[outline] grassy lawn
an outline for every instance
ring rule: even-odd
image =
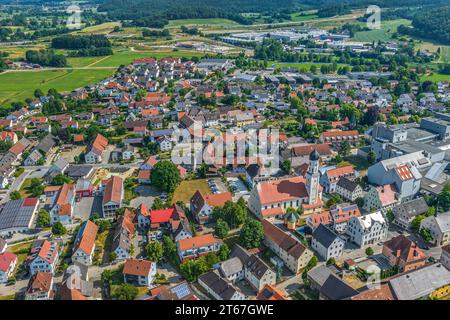
[[[382,21],[381,24],[381,28],[377,30],[374,30],[358,32],[355,35],[352,39],[354,41],[368,42],[377,41],[386,41],[391,40],[392,34],[396,32],[399,25],[410,25],[412,21],[404,19],[396,19],[398,20]]]
[[[368,170],[366,169],[370,166],[368,162],[365,158],[359,156],[353,155],[347,157],[345,157],[344,160],[354,166],[356,170],[360,171],[363,170]]]
[[[22,198],[25,198],[31,196],[31,193],[29,193],[28,188],[30,187],[31,183],[31,179],[25,179],[20,189],[19,190],[20,193]]]
[[[198,189],[204,195],[212,193],[206,179],[197,179],[195,180],[190,180],[182,181],[174,193],[173,202],[175,203],[181,201],[184,203],[188,203],[193,195]]]
[[[97,83],[99,81],[112,75],[115,70],[111,69],[98,69],[94,70],[54,70],[18,72],[9,72],[0,74],[0,103],[4,103],[24,100],[27,98],[32,97],[35,89],[39,88],[46,93],[50,88],[54,88],[60,92],[73,90],[88,85]]]
[[[3,300],[15,300],[15,294],[11,295],[5,295],[7,296],[0,295],[0,301]]]
[[[146,57],[151,57],[159,59],[165,57],[183,57],[190,58],[195,56],[200,57],[204,56],[204,54],[200,52],[192,51],[178,50],[180,51],[157,51],[137,52],[133,52],[128,50],[123,50],[117,51],[111,56],[95,64],[95,67],[117,67],[121,65],[126,65],[132,62],[133,60]]]
[[[33,241],[29,241],[31,242],[26,242],[8,247],[8,251],[13,253],[17,255],[18,261],[17,265],[20,266],[26,259],[31,249]]]

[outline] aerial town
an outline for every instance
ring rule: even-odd
[[[174,55],[140,57],[118,67],[112,76],[70,91],[36,89],[33,99],[0,119],[0,299],[22,300],[449,300],[450,296],[450,88],[448,80],[420,81],[401,58],[405,56],[419,63],[429,63],[432,53],[412,50],[399,42],[372,43],[352,41],[344,30],[328,31],[304,26],[287,30],[233,32],[217,37],[222,45],[244,46],[255,42],[254,59],[246,54],[181,57]],[[339,62],[328,60],[318,68],[313,65],[304,68],[271,63],[275,50],[308,57],[339,57]],[[12,68],[41,68],[21,62],[8,62]]]

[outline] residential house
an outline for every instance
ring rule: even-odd
[[[424,199],[425,198],[419,197],[421,198],[414,199],[400,204],[393,208],[393,213],[395,217],[395,222],[402,227],[406,229],[410,227],[412,222],[417,215],[424,214],[428,212],[429,208],[427,204]]]
[[[54,198],[53,206],[49,213],[50,213],[52,223],[60,222],[63,224],[72,224],[72,219],[73,211],[76,197],[75,190],[75,185],[69,184],[63,184],[55,194],[58,194]]]
[[[103,215],[104,218],[114,218],[116,214],[116,210],[122,207],[124,197],[124,193],[123,180],[120,176],[112,176],[106,181],[103,193],[102,205]]]
[[[18,260],[16,255],[10,252],[2,252],[4,253],[0,253],[0,284],[7,283],[8,280],[13,273],[16,267]]]
[[[450,243],[450,211],[445,213],[441,213],[434,216],[428,217],[421,221],[420,229],[424,228],[429,230],[432,237],[432,241],[435,246],[442,246]]]
[[[211,271],[202,275],[198,278],[198,282],[206,291],[209,294],[216,300],[245,300],[246,296],[237,288],[231,283],[221,277],[220,276],[217,271]]]
[[[105,137],[100,134],[98,134],[92,143],[89,150],[85,155],[85,161],[87,164],[98,163],[102,162],[102,156],[108,145],[108,141]]]
[[[139,259],[128,259],[125,263],[122,271],[124,278],[124,282],[132,285],[150,287],[152,284],[157,271],[156,268],[156,263],[151,261]]]
[[[288,300],[286,296],[280,291],[275,288],[275,286],[267,284],[264,287],[258,294],[256,298],[256,300],[261,301],[273,301],[280,300],[280,301],[284,300]]]
[[[389,240],[384,243],[382,253],[389,261],[390,265],[398,267],[400,272],[408,272],[415,269],[422,267],[426,264],[427,256],[414,242],[403,235],[399,235]]]
[[[321,265],[309,271],[307,275],[309,281],[313,290],[317,290],[319,293],[319,300],[347,300],[354,296],[358,294],[358,292],[342,280],[336,275],[325,265]]]
[[[59,244],[55,241],[45,240],[40,241],[36,241],[33,245],[31,253],[29,257],[29,268],[32,275],[40,271],[47,272],[53,274],[56,272],[57,267],[59,259]]]
[[[207,254],[210,252],[215,252],[219,250],[223,243],[221,239],[217,239],[211,234],[202,235],[193,237],[179,240],[177,243],[177,251],[181,261],[183,262],[190,259],[195,259],[199,257]]]
[[[232,201],[232,194],[229,192],[220,193],[216,194],[211,194],[204,196],[202,194],[198,189],[190,201],[190,206],[191,212],[198,223],[204,223],[210,221],[212,214],[213,208],[223,206],[228,201]]]
[[[360,217],[361,215],[359,208],[356,204],[343,203],[332,206],[330,209],[330,214],[332,217],[332,227],[335,232],[340,233],[345,233],[347,229],[347,225],[349,220],[353,217]]]
[[[306,266],[309,261],[313,256],[313,253],[295,238],[284,232],[279,228],[267,220],[262,220],[265,237],[264,242],[284,263],[288,269],[295,273],[297,273]]]
[[[364,195],[363,190],[360,185],[356,182],[345,177],[341,177],[338,181],[336,185],[335,192],[339,195],[345,199],[350,201],[353,202],[358,198],[363,198]]]
[[[441,256],[439,261],[449,270],[450,270],[450,244],[443,246],[442,249]]]
[[[324,174],[321,175],[320,182],[324,188],[325,192],[330,193],[336,193],[336,186],[338,182],[341,178],[354,179],[355,177],[355,171],[352,165],[343,166],[327,170]]]
[[[77,262],[87,266],[92,265],[95,248],[95,242],[98,230],[98,226],[94,223],[89,220],[82,224],[74,241],[73,248],[72,258],[72,262]]]
[[[320,224],[314,231],[312,235],[312,240],[311,245],[312,249],[316,251],[319,255],[321,257],[326,261],[331,258],[335,258],[341,256],[343,252],[345,244],[345,240],[338,235],[334,232],[328,227],[322,224]]]
[[[120,261],[125,260],[131,258],[132,239],[133,239],[136,230],[134,225],[135,215],[129,210],[125,208],[124,214],[119,217],[115,225],[115,228],[113,236],[113,242],[111,250],[115,253],[116,257],[116,261]]]
[[[378,243],[376,242],[383,241],[387,236],[388,228],[388,224],[386,220],[381,211],[377,211],[363,216],[357,217],[353,217],[349,219],[346,233],[350,238],[351,241],[355,243],[361,247]]]
[[[391,185],[378,186],[378,187],[371,186],[369,190],[364,197],[364,204],[363,208],[367,211],[380,210],[385,213],[389,210],[394,208],[399,202],[395,185],[391,184]]]
[[[54,296],[53,284],[53,274],[48,272],[38,271],[31,278],[28,284],[25,294],[25,300],[53,300]]]

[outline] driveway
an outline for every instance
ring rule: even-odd
[[[153,206],[154,199],[160,195],[160,192],[151,186],[143,185],[141,185],[137,187],[136,186],[135,190],[140,196],[130,201],[130,206],[134,208],[136,208],[142,203],[149,207]]]

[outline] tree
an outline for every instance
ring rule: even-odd
[[[223,239],[228,233],[229,231],[230,230],[228,225],[227,222],[220,218],[216,221],[215,232],[215,233],[218,237]]]
[[[447,184],[438,196],[438,202],[439,210],[443,212],[446,212],[450,210],[450,184]]]
[[[392,209],[389,209],[388,211],[387,209],[386,216],[389,222],[393,222],[395,220],[395,216]]]
[[[376,156],[375,152],[371,150],[372,151],[369,151],[367,155],[367,159],[368,163],[372,165],[373,164],[376,162]]]
[[[215,207],[213,210],[213,216],[216,222],[219,219],[221,219],[228,223],[229,228],[233,229],[237,227],[243,223],[247,217],[247,208],[240,202],[236,203],[229,201],[227,201],[224,206],[220,207]]]
[[[163,237],[163,241],[164,255],[167,257],[172,257],[176,254],[177,250],[177,247],[173,240],[168,235],[164,235]]]
[[[429,229],[425,228],[421,228],[419,233],[422,238],[427,242],[429,242],[433,240],[432,234],[431,233]]]
[[[154,242],[150,242],[146,247],[146,249],[147,255],[149,260],[156,262],[159,262],[162,258],[164,254],[164,249],[161,243],[157,241],[152,241]]]
[[[41,196],[44,192],[45,187],[44,186],[42,183],[41,179],[37,178],[32,178],[29,185],[28,189],[33,197],[37,197]]]
[[[176,165],[170,161],[164,160],[158,162],[154,167],[152,171],[151,180],[154,185],[163,190],[171,193],[174,192],[177,187],[181,181],[180,173]]]
[[[366,255],[369,256],[373,255],[374,254],[374,250],[370,247],[368,247],[365,251]]]
[[[239,239],[239,244],[248,249],[260,247],[261,243],[264,238],[264,231],[261,222],[253,219],[249,219],[244,225],[241,231]]]
[[[160,210],[165,208],[164,202],[158,197],[157,196],[154,200],[153,204],[152,205],[152,210]]]
[[[39,212],[37,220],[37,226],[41,228],[49,227],[51,224],[51,219],[50,215],[45,209],[41,209]]]
[[[230,254],[230,249],[227,244],[223,244],[220,248],[217,253],[217,255],[220,261],[222,261],[227,260]]]
[[[360,197],[359,196],[356,200],[355,198],[355,203],[359,206],[357,207],[361,207],[361,209],[364,205],[364,198]]]
[[[72,183],[72,181],[69,177],[64,175],[65,174],[58,174],[52,179],[51,184],[52,185],[59,185],[68,184]]]
[[[349,141],[348,140],[344,140],[341,144],[339,149],[340,153],[343,157],[347,157],[350,154],[351,150],[351,146]]]
[[[336,262],[335,258],[331,257],[333,258],[329,258],[326,263],[327,266],[332,265],[334,265]]]
[[[52,226],[52,233],[55,235],[62,235],[66,234],[67,231],[63,224],[59,221]]]
[[[424,215],[418,215],[412,220],[411,224],[411,228],[416,232],[419,232],[421,223],[422,220],[426,218],[425,217]]]
[[[289,174],[291,170],[291,161],[289,160],[284,160],[281,164],[281,168],[285,173]]]
[[[137,297],[138,293],[138,289],[134,286],[130,284],[122,284],[117,287],[116,288],[113,293],[112,296],[119,300],[133,300]]]
[[[38,88],[39,89],[35,89],[34,93],[34,97],[36,98],[40,98],[40,97],[44,96],[44,94],[42,90]]]
[[[334,205],[342,202],[342,199],[340,195],[335,193],[333,193],[328,200],[326,204],[327,204],[328,207],[330,207]]]
[[[21,199],[22,197],[20,192],[18,191],[14,191],[10,193],[10,199],[13,200]]]
[[[109,260],[110,262],[114,262],[117,258],[117,254],[115,252],[111,252],[109,255]]]

